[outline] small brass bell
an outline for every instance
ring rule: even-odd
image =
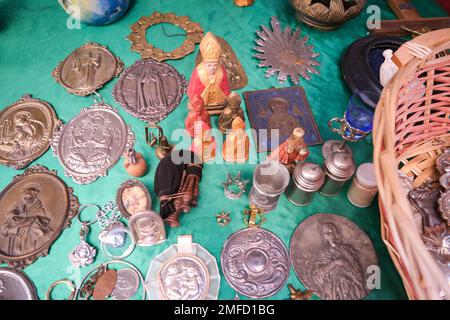
[[[149,123],[145,128],[146,140],[147,144],[151,147],[155,147],[156,145],[155,153],[158,159],[162,159],[173,150],[173,145],[169,143],[167,138],[164,136],[163,129],[158,125],[153,123]],[[158,137],[152,131],[151,133],[151,129],[158,129]]]

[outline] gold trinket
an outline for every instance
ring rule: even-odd
[[[311,290],[307,290],[303,291],[299,289],[295,289],[292,284],[288,284],[288,288],[290,293],[290,300],[306,300],[310,299],[313,295],[313,293]]]
[[[264,216],[264,212],[261,209],[254,205],[250,205],[250,209],[244,211],[244,224],[250,228],[259,228],[263,223],[266,219]]]
[[[224,226],[228,225],[230,223],[231,219],[230,213],[223,210],[222,211],[220,214],[216,214],[216,221],[219,225]]]
[[[146,140],[147,144],[151,147],[155,147],[155,153],[158,159],[162,159],[173,150],[173,145],[168,142],[168,140],[164,134],[163,129],[159,125],[150,123],[149,125],[145,127]],[[154,135],[149,129],[156,128],[158,131],[158,136]]]

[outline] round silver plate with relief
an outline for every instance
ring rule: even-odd
[[[77,184],[85,184],[92,183],[99,177],[107,175],[107,171],[117,163],[123,153],[133,146],[135,138],[133,133],[120,116],[117,110],[106,104],[102,103],[98,103],[88,108],[83,108],[79,115],[78,115],[65,125],[62,125],[55,135],[52,142],[52,148],[65,170],[65,175],[71,177]]]
[[[0,268],[0,300],[37,300],[37,295],[36,290],[33,284],[29,278],[22,272],[14,269],[8,268]]]
[[[212,300],[217,299],[220,285],[220,277],[216,259],[211,254],[198,244],[192,242],[191,236],[180,236],[177,243],[168,248],[153,260],[148,271],[146,282],[146,286],[150,299],[159,300]]]
[[[240,230],[230,236],[225,243],[222,250],[221,259],[222,271],[229,284],[238,292],[246,296],[253,298],[265,298],[273,295],[283,288],[289,275],[290,267],[290,261],[288,252],[282,241],[274,234],[267,230],[259,228],[249,228]]]

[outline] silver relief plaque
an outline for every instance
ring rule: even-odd
[[[290,272],[290,259],[286,248],[281,240],[274,234],[267,230],[259,228],[250,228],[240,230],[230,236],[224,244],[221,255],[221,263],[223,273],[229,284],[238,292],[246,296],[253,298],[265,298],[275,294],[284,287]]]
[[[369,266],[378,266],[378,261],[374,248],[368,236],[357,226],[349,220],[337,215],[320,213],[312,216],[303,221],[294,232],[290,244],[290,253],[293,267],[297,275],[304,285],[322,299],[331,300],[354,300],[363,298],[369,294],[370,290],[367,286],[367,278],[373,273],[367,272]]]
[[[66,88],[68,92],[77,95],[86,96],[101,88],[104,84],[110,81],[113,77],[117,77],[122,71],[124,66],[122,61],[114,55],[105,47],[96,43],[87,43],[73,52],[55,68],[52,74],[56,81]]]
[[[144,121],[157,123],[162,120],[179,105],[187,87],[187,83],[184,77],[180,75],[174,67],[166,63],[148,59],[138,61],[123,72],[113,91],[114,98],[130,114]]]
[[[184,253],[171,257],[161,268],[158,275],[160,283],[160,292],[164,300],[202,300],[207,296],[209,289],[209,283],[210,275],[207,267],[203,261],[194,255],[185,253]]]
[[[56,114],[52,107],[46,102],[38,99],[33,99],[31,95],[24,95],[20,100],[0,111],[0,164],[6,165],[16,169],[23,169],[33,161],[41,156],[48,150],[55,128],[60,125],[61,121],[57,118]]]
[[[80,113],[66,125],[61,126],[55,134],[52,144],[52,148],[65,170],[65,174],[70,177],[78,184],[86,184],[94,182],[99,177],[106,176],[109,169],[116,164],[124,152],[133,146],[135,138],[133,133],[120,116],[117,110],[106,104],[99,103],[87,108],[83,108]]]

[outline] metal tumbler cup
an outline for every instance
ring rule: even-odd
[[[254,171],[253,180],[253,184],[250,195],[250,203],[256,206],[265,212],[268,212],[276,208],[279,197],[285,190],[289,183],[290,175],[285,166],[275,161],[265,161],[258,165]]]

